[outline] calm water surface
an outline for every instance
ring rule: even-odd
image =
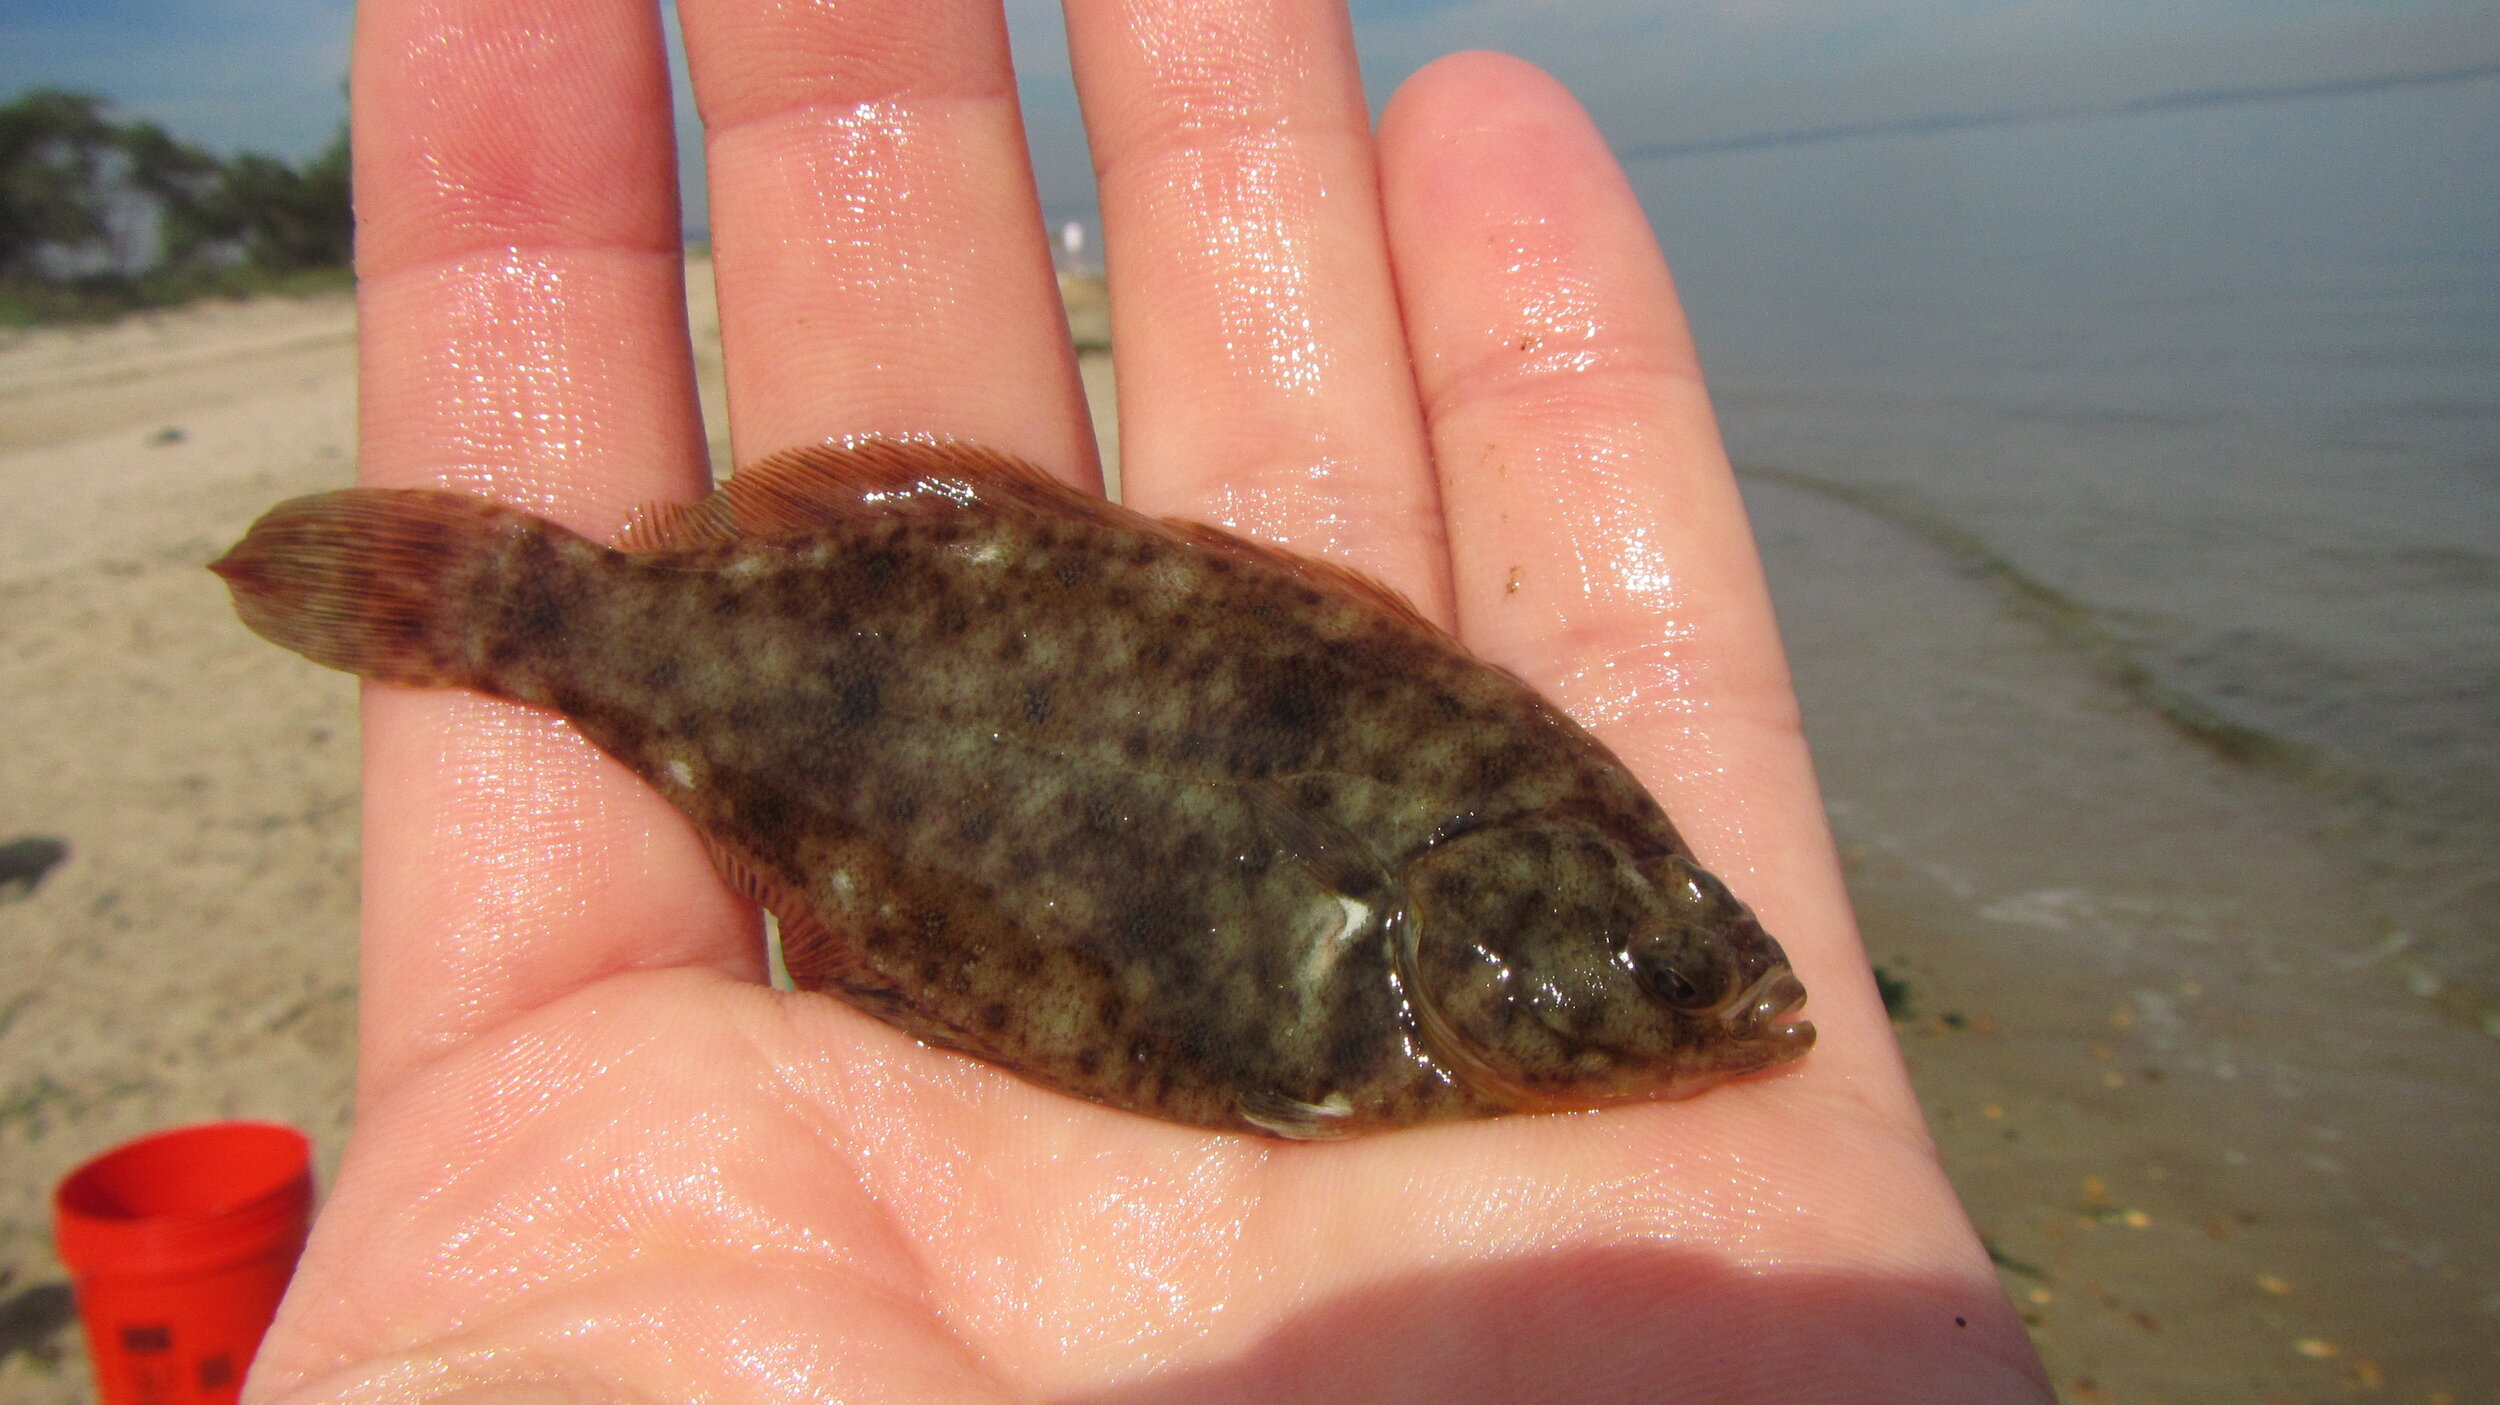
[[[2500,994],[2500,561],[2500,80],[2359,95],[1633,162],[1631,172],[1677,270],[1737,460],[1844,484],[1968,532],[2021,573],[2064,596],[2191,705],[2284,743],[2385,893],[2387,920],[2452,979]]]

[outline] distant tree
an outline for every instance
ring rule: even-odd
[[[215,243],[232,235],[217,212],[217,199],[225,169],[207,151],[178,141],[151,122],[136,121],[114,129],[114,145],[127,162],[121,174],[128,187],[153,204],[157,213],[155,263],[171,270],[186,270],[213,256]]]
[[[54,89],[36,89],[0,107],[0,278],[41,278],[49,275],[46,256],[109,247],[111,234],[104,186],[115,134],[100,97]]]
[[[256,268],[278,273],[348,265],[352,256],[352,211],[347,130],[343,124],[331,145],[301,168],[259,154],[245,153],[227,163],[214,201],[221,230],[240,241],[247,261]]]
[[[38,88],[0,105],[0,317],[12,315],[8,306],[72,313],[159,302],[217,288],[249,287],[237,273],[287,274],[349,266],[353,250],[347,129],[343,123],[331,145],[301,166],[248,151],[224,161],[144,120],[116,122],[98,95]]]

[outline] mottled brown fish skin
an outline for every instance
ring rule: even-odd
[[[1663,812],[1604,748],[1532,692],[1420,621],[1287,560],[1090,503],[1053,511],[1047,492],[983,495],[974,476],[941,493],[889,482],[884,510],[837,510],[806,531],[619,552],[502,508],[448,576],[459,581],[411,681],[461,684],[558,710],[688,813],[748,889],[781,914],[793,979],[840,995],[921,1037],[991,1059],[1076,1096],[1203,1126],[1321,1137],[1448,1118],[1675,1094],[1801,1053],[1811,1028],[1780,1023],[1803,998],[1774,942],[1687,856]],[[249,538],[220,572],[250,578]]]

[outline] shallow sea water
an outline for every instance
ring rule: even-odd
[[[1911,525],[1979,571],[2001,573],[2154,707],[2205,741],[2312,787],[2321,828],[2344,841],[2375,917],[2352,940],[2403,951],[2413,985],[2478,1024],[2500,1005],[2500,427],[2500,81],[1634,162],[1631,173],[1675,265],[1737,462]]]

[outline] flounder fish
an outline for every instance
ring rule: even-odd
[[[1661,808],[1601,743],[1512,675],[1479,661],[1392,592],[1349,571],[1192,523],[1156,520],[1068,488],[1019,461],[962,444],[868,441],[790,451],[741,470],[702,504],[648,513],[612,547],[487,499],[440,491],[351,488],[281,503],[215,566],[252,630],[319,663],[394,685],[465,687],[559,712],[691,818],[729,883],[777,915],[789,975],[909,1032],[1076,1097],[1200,1127],[1319,1139],[1448,1119],[1676,1097],[1798,1057],[1813,1043],[1802,984],[1746,906],[1696,863]]]

